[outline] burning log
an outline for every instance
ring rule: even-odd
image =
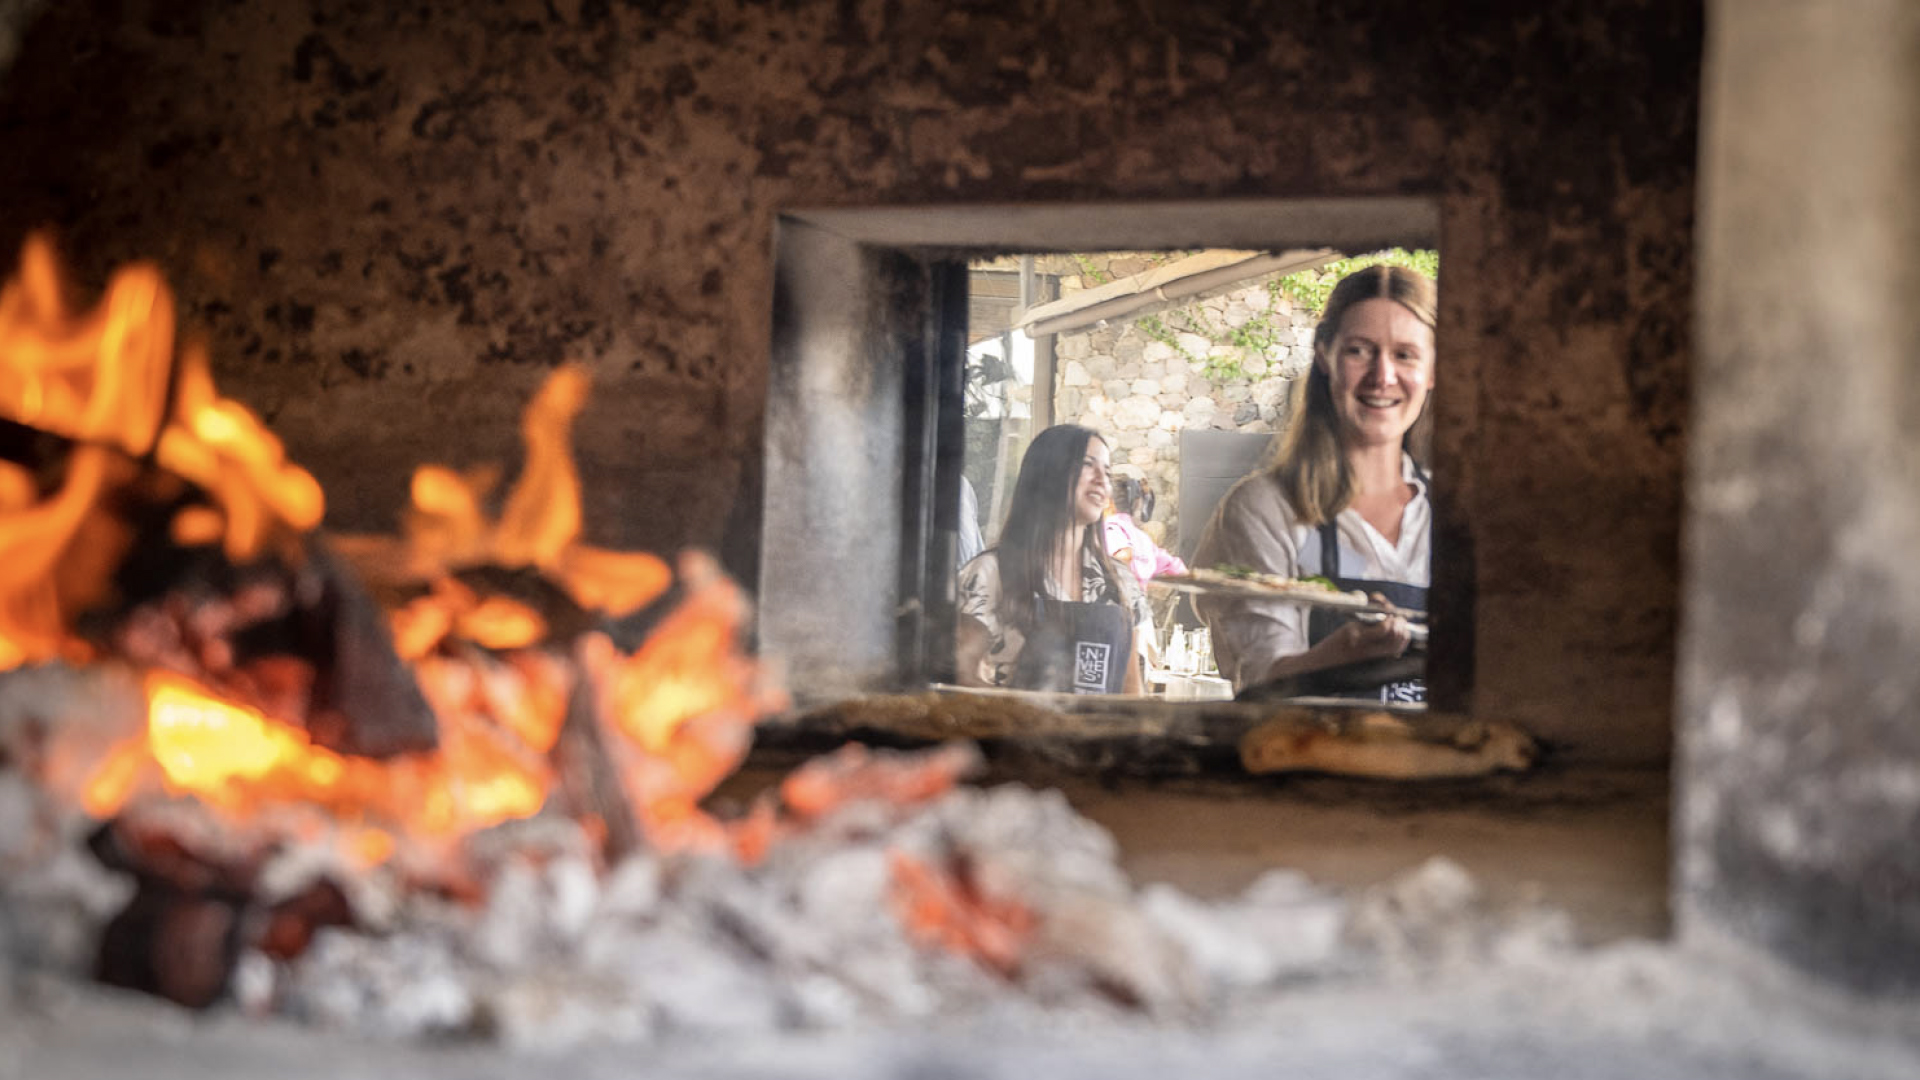
[[[602,853],[608,865],[616,864],[640,848],[642,840],[633,806],[616,767],[601,723],[595,683],[584,674],[594,666],[585,660],[585,653],[611,647],[610,642],[583,640],[575,652],[583,659],[577,664],[565,717],[552,751],[562,793],[572,817],[596,825],[602,837]]]
[[[305,729],[318,745],[347,754],[379,758],[432,749],[437,743],[437,723],[411,672],[395,652],[387,617],[320,536],[308,535],[292,558],[267,560],[240,567],[182,556],[166,563],[175,578],[183,567],[203,569],[194,580],[169,582],[158,595],[117,611],[96,611],[80,620],[99,650],[149,668],[174,671],[279,720]],[[153,537],[142,546],[148,564],[154,551],[180,551]],[[123,590],[135,596],[155,592],[149,581]]]

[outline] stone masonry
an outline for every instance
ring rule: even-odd
[[[1101,432],[1112,444],[1116,472],[1148,479],[1157,496],[1154,518],[1145,528],[1163,546],[1178,547],[1181,524],[1177,518],[1180,432],[1189,428],[1262,433],[1281,431],[1286,420],[1293,380],[1308,369],[1315,318],[1272,285],[1278,277],[1249,281],[1230,291],[1175,304],[1129,321],[1061,335],[1057,338],[1056,415],[1059,422],[1079,423]],[[1262,318],[1280,330],[1278,341],[1266,349],[1223,343],[1230,332]],[[1077,276],[1062,283],[1065,291],[1096,285],[1099,281]],[[1092,259],[1086,269],[1118,261]]]

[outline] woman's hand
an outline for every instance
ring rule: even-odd
[[[974,617],[962,614],[957,618],[955,646],[955,677],[959,686],[986,687],[992,685],[979,674],[981,663],[991,646],[991,633],[985,625]]]
[[[1395,615],[1372,622],[1350,620],[1338,628],[1320,644],[1332,654],[1328,658],[1328,665],[1350,663],[1370,659],[1397,657],[1405,652],[1412,640],[1411,625],[1402,617]]]
[[[1305,652],[1283,656],[1276,659],[1260,681],[1264,682],[1371,659],[1395,657],[1404,653],[1412,639],[1411,627],[1402,616],[1388,616],[1376,622],[1347,621]]]

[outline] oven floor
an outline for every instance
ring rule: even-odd
[[[1495,906],[1537,900],[1567,912],[1585,944],[1668,933],[1668,786],[1664,772],[1572,774],[1486,789],[1408,791],[1327,779],[1268,782],[1237,781],[1102,785],[1073,780],[1058,784],[1079,812],[1109,828],[1121,848],[1123,865],[1137,883],[1163,881],[1208,899],[1237,893],[1263,872],[1276,867],[1295,869],[1326,885],[1358,889],[1384,880],[1440,855],[1465,867]]]
[[[1567,913],[1585,945],[1668,934],[1668,776],[1663,770],[1565,769],[1488,780],[1419,784],[1356,781],[1327,777],[1254,777],[1225,775],[1156,780],[1132,778],[1097,779],[1000,761],[982,783],[1013,781],[1058,788],[1079,812],[1110,830],[1119,846],[1121,864],[1137,884],[1164,882],[1207,899],[1232,897],[1269,869],[1294,869],[1326,886],[1355,890],[1384,881],[1436,855],[1465,867],[1493,906],[1537,900]],[[742,799],[777,781],[791,765],[787,761],[755,760],[724,787],[722,796]]]

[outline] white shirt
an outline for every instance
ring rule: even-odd
[[[1287,577],[1335,576],[1336,568],[1323,565],[1318,528],[1302,523],[1274,477],[1264,472],[1242,479],[1226,494],[1197,546],[1193,565],[1197,567],[1240,566]],[[1239,689],[1262,679],[1274,660],[1308,650],[1308,607],[1261,600],[1196,596],[1195,605],[1210,627],[1218,669]],[[1426,588],[1430,582],[1431,544],[1431,502],[1410,456],[1403,455],[1402,478],[1416,490],[1403,511],[1398,541],[1393,544],[1351,507],[1335,516],[1340,576],[1399,582]]]

